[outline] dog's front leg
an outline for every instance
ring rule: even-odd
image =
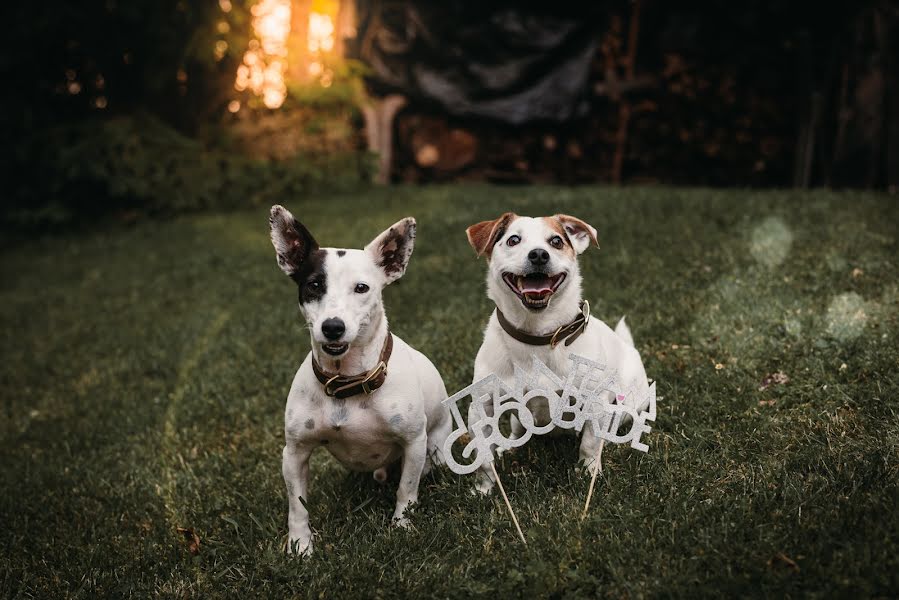
[[[596,461],[599,455],[599,451],[600,447],[603,443],[601,439],[595,435],[592,422],[588,421],[583,426],[579,451],[579,459],[581,467],[586,475],[592,476],[593,470],[601,467]]]
[[[424,429],[413,439],[408,442],[404,449],[401,477],[397,493],[397,501],[393,519],[396,526],[406,527],[410,524],[405,514],[406,508],[417,501],[418,487],[427,455],[427,433]]]
[[[308,486],[309,458],[313,447],[288,441],[283,450],[282,470],[288,494],[289,506],[288,526],[289,530],[287,553],[310,554],[312,550],[312,534],[309,523],[309,515],[304,503],[308,497]]]

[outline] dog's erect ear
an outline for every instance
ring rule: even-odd
[[[388,284],[398,279],[404,274],[413,250],[417,225],[415,219],[410,216],[399,221],[383,232],[363,249],[369,253],[374,261],[384,272]]]
[[[318,244],[303,224],[296,220],[290,212],[280,205],[275,205],[271,207],[270,217],[271,239],[276,252],[278,265],[287,275],[292,276],[298,271],[302,263],[309,257],[310,253],[319,248]]]
[[[471,226],[466,229],[466,233],[470,244],[476,252],[479,257],[486,254],[489,258],[492,253],[492,250],[497,241],[504,233],[509,223],[517,217],[516,213],[506,212],[497,219],[480,222]]]
[[[591,242],[599,248],[596,229],[582,220],[568,215],[561,214],[557,214],[553,217],[560,222],[568,235],[577,254],[580,254],[588,248]]]

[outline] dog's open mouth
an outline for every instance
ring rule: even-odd
[[[524,275],[518,275],[510,273],[503,273],[503,279],[506,283],[519,297],[524,306],[530,309],[540,310],[548,306],[551,297],[559,287],[566,277],[565,272],[554,275],[542,273],[531,273]]]
[[[349,344],[347,343],[333,343],[329,344],[323,344],[322,349],[328,354],[334,356],[338,356],[342,354],[347,351]]]

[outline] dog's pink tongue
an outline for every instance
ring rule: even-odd
[[[531,278],[522,278],[520,290],[524,293],[533,294],[541,294],[548,293],[552,291],[550,279],[545,277],[538,278],[535,277]]]

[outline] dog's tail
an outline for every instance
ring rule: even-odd
[[[625,317],[622,317],[616,326],[614,331],[624,342],[632,347],[635,347],[634,341],[630,330],[628,326],[625,321]]]

